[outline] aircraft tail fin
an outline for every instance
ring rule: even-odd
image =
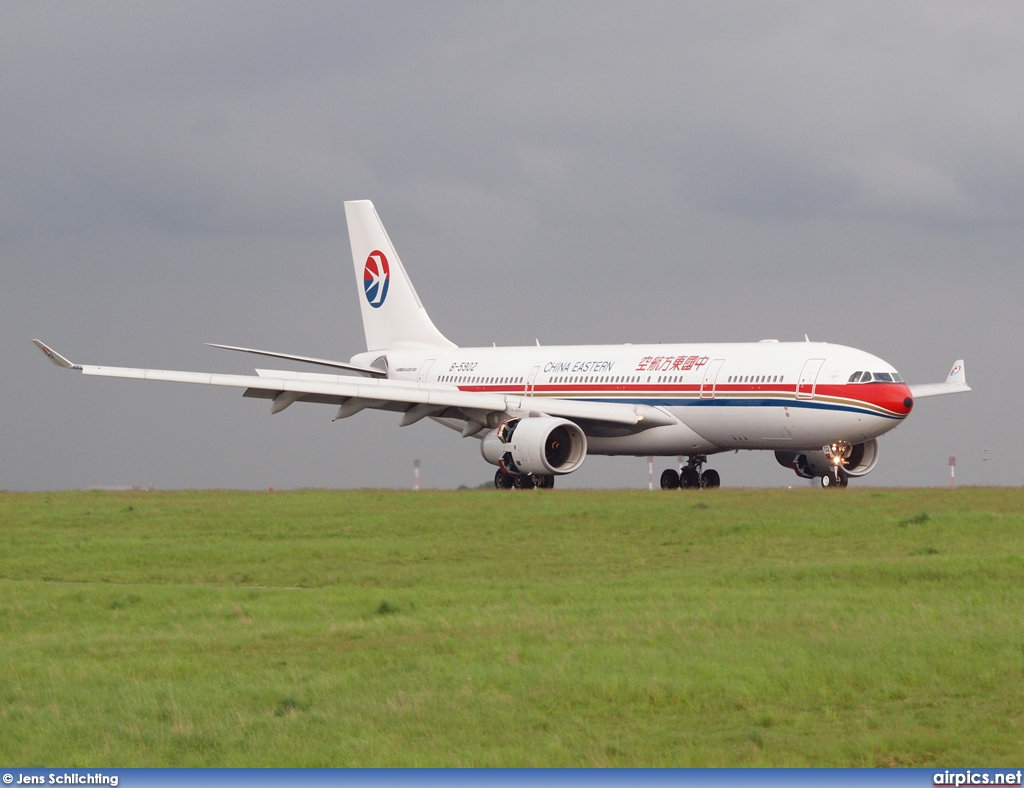
[[[361,312],[368,351],[406,349],[450,348],[455,347],[434,325],[422,304],[371,201],[345,201],[345,208],[356,279],[359,291]]]

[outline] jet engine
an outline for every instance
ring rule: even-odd
[[[513,474],[539,475],[568,474],[578,469],[585,459],[587,447],[585,434],[575,423],[564,419],[543,416],[507,419],[495,430],[487,434],[481,442],[481,454],[487,462],[498,466]]]
[[[858,444],[838,444],[828,448],[832,457],[827,455],[825,449],[804,453],[776,451],[775,455],[779,464],[793,469],[800,478],[810,479],[824,476],[832,472],[834,466],[833,457],[840,456],[842,468],[846,475],[852,477],[864,476],[872,470],[878,462],[879,454],[877,438]],[[848,447],[849,451],[848,456],[842,457]]]

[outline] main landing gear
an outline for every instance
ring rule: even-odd
[[[494,485],[496,489],[549,489],[554,487],[554,475],[540,475],[510,474],[500,468],[495,472]]]
[[[703,469],[703,465],[707,460],[706,455],[696,455],[688,458],[687,464],[681,468],[679,473],[672,469],[667,469],[661,474],[660,483],[662,489],[679,489],[716,488],[720,486],[720,474],[713,469]]]

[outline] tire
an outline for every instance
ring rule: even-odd
[[[700,487],[700,479],[696,470],[690,466],[682,469],[680,476],[680,487],[683,489],[690,489]]]
[[[824,474],[820,479],[821,486],[823,489],[827,489],[831,487],[833,482],[832,477],[828,474]]]
[[[712,489],[720,487],[720,475],[715,469],[708,469],[702,474],[701,481],[702,487]]]
[[[661,489],[670,490],[679,488],[680,484],[680,476],[674,469],[667,469],[661,474],[660,483]]]
[[[516,489],[533,489],[534,485],[532,477],[524,474],[513,475],[513,487]]]
[[[500,469],[495,472],[494,483],[496,489],[511,489],[513,485],[513,477],[506,473]]]

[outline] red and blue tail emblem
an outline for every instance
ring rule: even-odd
[[[374,250],[368,255],[364,268],[363,280],[364,290],[368,303],[375,308],[382,306],[386,298],[390,280],[390,270],[388,261],[385,255],[379,250]]]

